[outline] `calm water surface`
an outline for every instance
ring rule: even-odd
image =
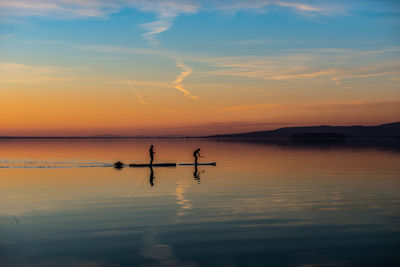
[[[324,149],[320,148],[275,146],[270,144],[260,144],[198,140],[140,140],[0,140],[0,265],[5,266],[400,266],[400,152],[358,148]],[[218,166],[202,166],[196,171],[193,166],[170,168],[154,168],[153,177],[149,168],[124,168],[118,171],[108,165],[118,160],[137,163],[148,161],[148,144],[154,144],[157,162],[191,162],[193,150],[199,146],[206,157],[203,161],[216,161]]]

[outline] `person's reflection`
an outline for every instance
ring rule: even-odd
[[[153,183],[154,177],[154,173],[153,168],[154,167],[150,166],[150,176],[149,181],[151,186],[153,187],[154,185],[154,181]]]
[[[200,174],[205,172],[205,170],[203,170],[199,172],[198,169],[197,165],[195,165],[195,167],[193,175],[194,179],[199,183],[200,183]]]

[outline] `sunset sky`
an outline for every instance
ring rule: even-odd
[[[201,1],[168,0],[164,1],[124,0],[0,0],[0,136],[80,136],[110,134],[115,135],[196,135],[270,129],[286,126],[331,124],[336,125],[364,124],[369,125],[400,121],[400,1],[358,1],[354,0],[322,1],[211,0]]]

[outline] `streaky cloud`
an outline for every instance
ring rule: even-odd
[[[178,67],[182,69],[182,71],[175,81],[173,81],[174,87],[178,90],[184,93],[184,95],[188,97],[193,99],[197,99],[198,97],[199,96],[191,95],[191,93],[184,88],[182,83],[185,78],[190,75],[193,71],[192,69],[181,62],[179,62],[175,65]]]
[[[104,17],[112,13],[118,12],[122,9],[127,7],[134,8],[143,12],[154,13],[159,19],[164,18],[174,18],[182,14],[189,14],[196,13],[202,10],[209,11],[236,12],[246,10],[252,10],[258,12],[265,12],[265,9],[270,6],[278,6],[290,8],[298,11],[319,13],[323,15],[337,13],[341,10],[347,7],[346,1],[338,1],[335,3],[330,2],[329,4],[323,1],[297,0],[299,1],[271,0],[250,0],[246,1],[228,0],[220,1],[216,0],[208,1],[180,0],[154,0],[150,1],[144,0],[117,0],[113,1],[103,0],[37,0],[33,1],[27,0],[15,0],[11,1],[5,0],[0,0],[0,7],[3,14],[19,16],[45,16],[60,19],[86,17]]]
[[[391,105],[395,106],[400,104],[400,100],[383,100],[381,101],[341,101],[319,102],[311,103],[303,104],[305,103],[297,104],[262,104],[246,105],[228,106],[220,108],[222,111],[231,112],[240,112],[258,110],[286,110],[290,108],[298,110],[327,110],[325,109],[339,110],[356,109],[363,108],[367,109],[373,107],[382,107],[386,106]]]
[[[198,12],[199,7],[197,3],[193,1],[167,0],[169,1],[157,0],[159,1],[128,1],[139,10],[156,14],[157,19],[155,21],[143,24],[142,23],[142,27],[148,31],[141,36],[148,41],[151,46],[155,46],[159,44],[156,37],[159,34],[164,32],[171,28],[173,24],[173,20],[178,16],[182,14],[189,14]]]
[[[398,54],[400,50],[399,46],[383,47],[379,49],[363,50],[330,48],[320,49],[287,49],[281,50],[282,54],[271,56],[240,56],[222,57],[210,56],[194,53],[150,49],[118,46],[93,45],[89,46],[78,47],[80,50],[107,53],[136,54],[145,54],[172,58],[178,62],[177,66],[183,70],[182,72],[171,85],[186,95],[191,95],[182,85],[183,80],[192,73],[192,69],[182,63],[177,57],[186,59],[191,62],[197,62],[216,68],[212,70],[202,71],[202,74],[217,76],[229,76],[279,81],[286,81],[300,79],[323,79],[326,81],[334,81],[337,85],[341,84],[340,80],[349,79],[361,79],[384,76],[388,76],[388,80],[400,76],[399,67]],[[377,61],[377,57],[383,55],[388,55],[383,60]],[[360,62],[357,64],[350,64],[350,62]]]
[[[36,65],[30,65],[22,64],[14,62],[0,62],[0,73],[3,75],[0,75],[0,84],[42,84],[55,83],[59,84],[76,80],[76,77],[69,75],[70,70],[67,68],[62,68],[54,66]]]
[[[172,23],[171,19],[164,19],[156,21],[149,23],[143,24],[142,27],[147,30],[149,31],[143,34],[142,33],[142,37],[148,41],[151,46],[157,46],[158,42],[156,38],[156,35],[168,30],[172,25]]]
[[[136,96],[139,102],[139,103],[143,104],[147,104],[149,103],[145,102],[140,94],[133,85],[131,81],[129,80],[126,81],[128,85],[132,90]]]
[[[241,11],[248,11],[265,13],[270,6],[288,8],[305,15],[329,15],[343,13],[346,5],[334,3],[327,4],[323,2],[311,1],[304,0],[300,1],[283,1],[261,0],[235,1],[237,0],[217,1],[172,0],[156,0],[152,1],[140,0],[118,0],[114,1],[100,0],[37,0],[33,1],[25,0],[16,0],[10,1],[4,0],[0,0],[0,15],[3,17],[20,17],[29,16],[44,17],[56,19],[99,18],[106,18],[111,14],[120,12],[124,8],[134,8],[140,11],[156,15],[155,20],[141,25],[147,32],[141,35],[153,46],[157,46],[157,40],[156,36],[166,31],[172,27],[174,19],[181,15],[198,13],[200,11],[211,11],[235,13]]]

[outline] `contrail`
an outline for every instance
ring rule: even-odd
[[[136,89],[135,89],[130,80],[127,80],[127,83],[137,97],[139,102],[142,104],[148,104],[148,103],[144,101],[142,97]]]
[[[155,47],[159,44],[158,43],[156,36],[161,33],[168,30],[172,25],[172,21],[170,19],[166,18],[161,18],[161,19],[148,23],[142,25],[142,26],[149,31],[143,34],[142,33],[142,37],[148,41],[150,45]]]
[[[193,72],[192,69],[181,62],[179,62],[175,65],[178,67],[182,69],[182,71],[175,81],[171,82],[174,84],[174,88],[184,93],[184,95],[188,97],[193,99],[197,99],[199,97],[197,96],[191,95],[191,93],[185,89],[183,87],[183,83],[182,85],[183,80]]]

